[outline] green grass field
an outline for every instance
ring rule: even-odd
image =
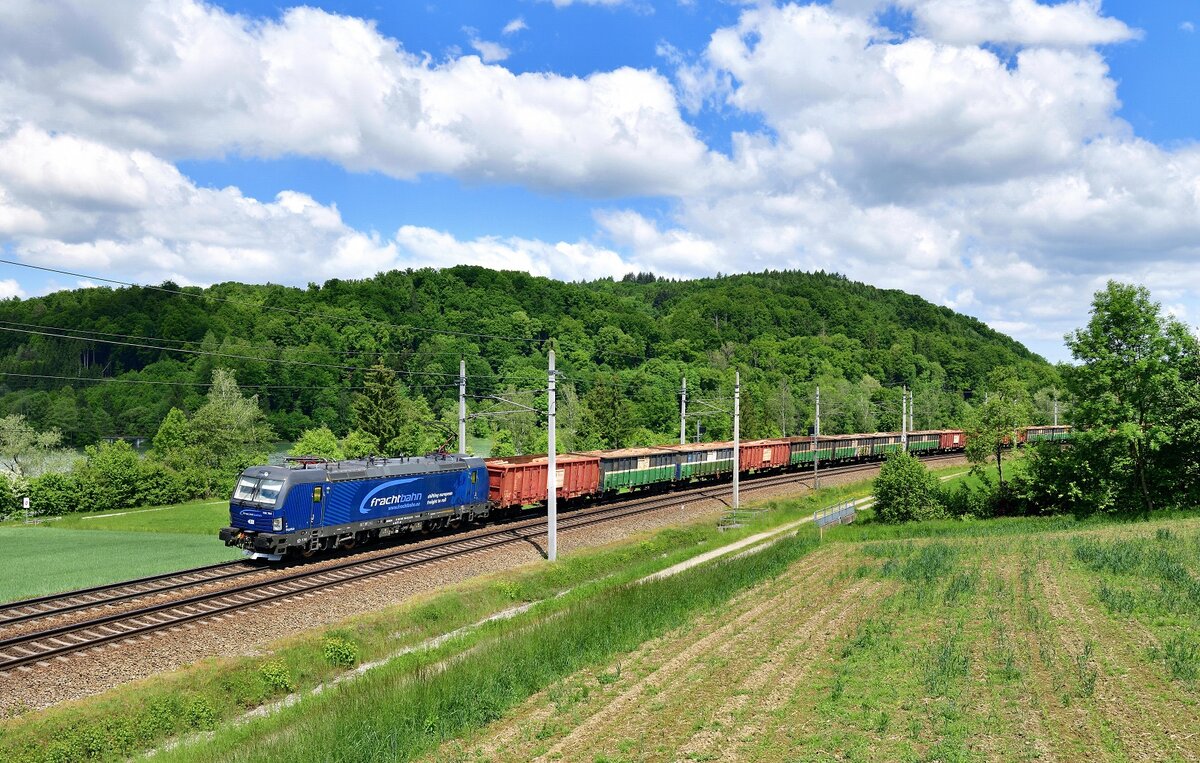
[[[229,500],[206,500],[189,502],[170,506],[71,514],[46,522],[46,526],[56,529],[97,530],[127,532],[177,533],[216,536],[219,529],[227,525],[229,520]]]
[[[0,577],[0,601],[4,602],[238,558],[241,552],[225,547],[212,535],[117,531],[103,532],[35,526],[31,527],[0,527],[0,547],[3,551],[3,573]]]

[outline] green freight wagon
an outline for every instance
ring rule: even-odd
[[[679,478],[680,454],[672,449],[648,447],[606,451],[597,451],[586,454],[600,457],[600,488],[602,492],[614,492],[624,489],[638,490],[671,483]]]
[[[901,435],[897,433],[876,433],[858,436],[859,452],[875,456],[884,455],[899,451],[901,447]]]
[[[1035,426],[1026,428],[1023,439],[1026,443],[1070,440],[1071,427],[1063,425],[1061,426]]]
[[[938,450],[940,446],[941,435],[941,431],[918,431],[908,433],[908,451],[917,453]]]
[[[680,479],[713,478],[731,474],[733,466],[733,451],[732,442],[711,442],[707,443],[690,443],[670,448],[679,454]]]

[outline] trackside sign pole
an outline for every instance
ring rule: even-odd
[[[556,560],[557,552],[557,486],[556,453],[556,403],[555,354],[551,349],[548,354],[548,437],[547,456],[548,460],[547,477],[548,542],[547,549],[547,559],[552,562]]]

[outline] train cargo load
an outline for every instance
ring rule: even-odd
[[[486,460],[489,482],[489,500],[498,507],[507,508],[544,502],[547,498],[547,475],[548,463],[546,455],[535,455]],[[556,473],[557,495],[560,500],[570,500],[594,495],[599,492],[600,460],[597,456],[572,455],[556,456]]]

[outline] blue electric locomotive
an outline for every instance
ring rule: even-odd
[[[246,469],[239,478],[230,505],[230,526],[220,530],[220,539],[228,546],[242,548],[254,558],[277,560],[290,551],[305,556],[324,549],[348,546],[405,531],[431,530],[488,516],[488,474],[482,459],[456,455],[437,455],[426,457],[337,461],[299,460],[284,466],[257,466]]]

